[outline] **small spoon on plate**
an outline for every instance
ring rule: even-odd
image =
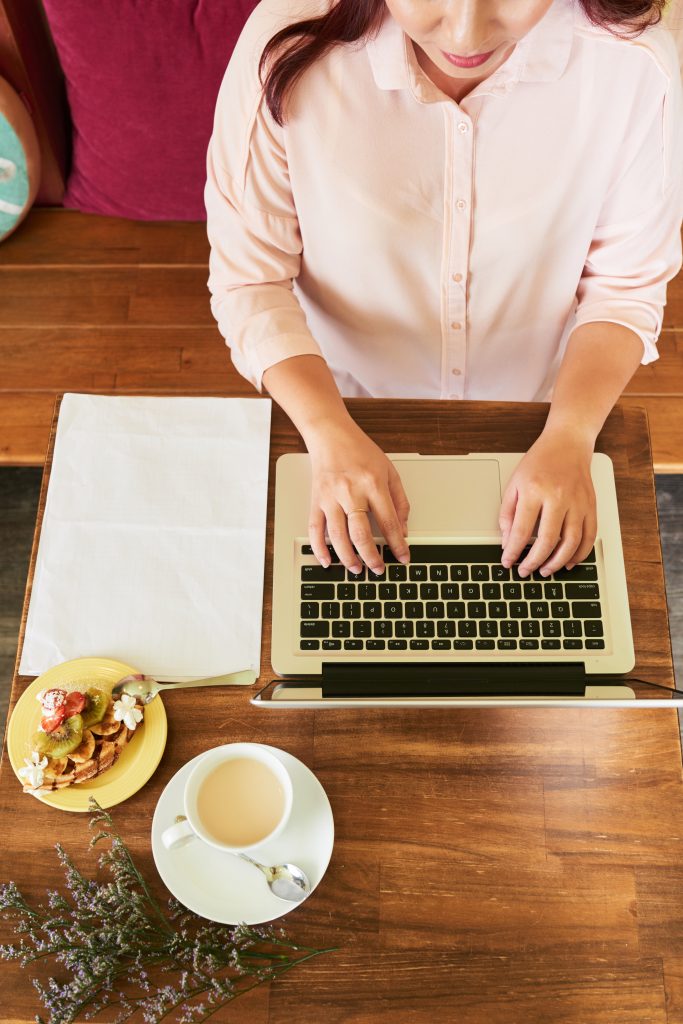
[[[131,674],[120,679],[112,688],[112,696],[126,694],[134,697],[144,705],[148,704],[161,692],[190,688],[230,685],[249,685],[256,681],[256,674],[251,668],[224,675],[173,683],[165,683],[159,682],[150,676],[141,674]]]

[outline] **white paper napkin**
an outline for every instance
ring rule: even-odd
[[[271,400],[259,399],[112,397],[68,394],[61,405],[51,474],[20,666],[21,675],[38,675],[57,663],[77,657],[98,656],[120,659],[159,679],[199,678],[250,668],[259,673]]]

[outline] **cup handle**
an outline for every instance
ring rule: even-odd
[[[161,838],[164,846],[169,850],[183,844],[196,835],[190,824],[186,819],[166,829],[162,834]]]

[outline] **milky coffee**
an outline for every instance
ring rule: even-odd
[[[196,810],[199,821],[210,837],[225,846],[246,847],[256,844],[270,834],[280,822],[285,810],[286,798],[281,782],[268,766],[257,760],[246,757],[238,757],[218,764],[200,783],[196,799]]]

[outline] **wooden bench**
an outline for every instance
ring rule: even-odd
[[[43,465],[56,393],[67,391],[152,394],[172,389],[185,394],[255,394],[251,385],[237,374],[211,314],[207,286],[209,247],[203,222],[138,222],[83,214],[60,208],[35,208],[17,232],[0,245],[0,465]],[[664,328],[659,345],[661,357],[656,363],[639,369],[627,389],[627,402],[647,408],[657,473],[683,472],[683,273],[670,286]]]

